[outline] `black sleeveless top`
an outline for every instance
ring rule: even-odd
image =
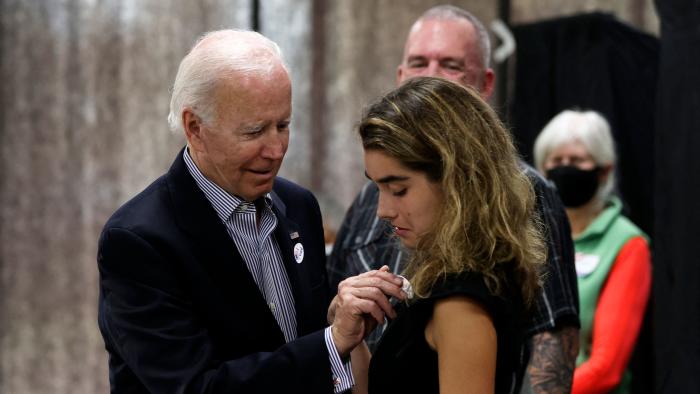
[[[512,286],[503,290],[503,296],[499,297],[492,295],[486,286],[482,275],[473,273],[462,273],[454,275],[449,275],[443,280],[436,283],[429,297],[415,301],[407,306],[403,303],[397,306],[397,318],[390,322],[379,343],[372,357],[369,370],[369,394],[394,393],[439,393],[438,368],[437,353],[431,349],[425,340],[424,329],[432,316],[433,306],[437,300],[453,296],[467,296],[479,302],[490,314],[497,334],[497,359],[495,393],[515,393],[519,391],[529,354],[525,345],[524,308],[520,291]]]

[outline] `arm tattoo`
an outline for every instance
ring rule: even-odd
[[[552,331],[546,331],[532,336],[532,355],[527,370],[532,391],[536,394],[543,393],[551,394],[570,393],[572,388],[573,374],[579,347],[579,335],[577,327],[566,326],[560,329]]]

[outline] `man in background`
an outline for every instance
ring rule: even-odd
[[[529,166],[522,162],[523,169],[532,180],[537,196],[536,208],[546,228],[545,236],[548,246],[545,281],[542,293],[533,309],[533,316],[527,330],[531,338],[531,356],[527,371],[529,386],[535,393],[570,393],[578,346],[578,296],[572,243],[569,225],[564,209],[554,188]],[[488,33],[481,22],[467,11],[454,6],[443,5],[430,8],[413,24],[404,47],[403,59],[397,70],[397,84],[415,76],[437,76],[476,88],[486,100],[492,95],[495,82],[495,73],[489,66],[491,49]],[[332,290],[345,278],[386,265],[396,274],[403,270],[405,253],[391,234],[392,230],[388,223],[379,220],[376,216],[378,189],[371,182],[366,184],[349,209],[339,231],[327,266]],[[374,349],[382,331],[378,328],[367,340],[370,348]]]

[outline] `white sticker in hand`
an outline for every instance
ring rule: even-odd
[[[412,299],[414,294],[412,288],[412,286],[408,280],[404,277],[400,275],[396,275],[398,276],[402,279],[403,283],[402,284],[402,289],[406,294],[408,299]]]

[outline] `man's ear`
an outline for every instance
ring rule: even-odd
[[[401,83],[404,70],[403,69],[403,63],[397,67],[396,78],[396,86],[399,86]]]
[[[203,147],[202,139],[202,121],[200,117],[193,112],[190,108],[185,108],[182,112],[182,121],[184,132],[189,145],[192,149],[199,150]]]
[[[484,74],[483,85],[482,84],[481,94],[482,98],[486,101],[490,98],[493,92],[495,84],[495,74],[492,68],[487,68]]]

